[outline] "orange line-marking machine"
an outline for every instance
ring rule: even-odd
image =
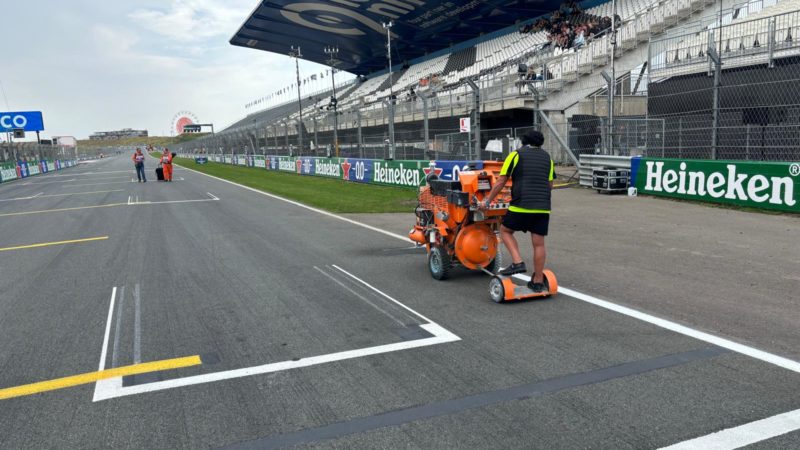
[[[433,174],[426,176],[427,185],[420,187],[416,211],[417,223],[409,233],[410,240],[426,247],[429,272],[434,279],[443,280],[447,278],[452,268],[459,265],[472,270],[481,270],[492,276],[489,286],[490,299],[498,303],[537,297],[549,297],[557,293],[557,281],[551,270],[544,270],[546,292],[535,293],[526,286],[526,280],[519,277],[508,277],[497,275],[501,267],[498,231],[511,199],[510,181],[486,210],[477,206],[484,200],[499,177],[503,162],[485,161],[481,169],[460,172],[458,181],[442,180]]]

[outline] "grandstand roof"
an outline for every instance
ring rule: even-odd
[[[326,46],[339,45],[339,69],[358,74],[365,74],[386,68],[386,32],[381,23],[394,21],[392,32],[393,63],[400,64],[464,41],[514,25],[517,20],[524,21],[556,10],[564,0],[296,0],[263,0],[229,42],[234,45],[287,54],[292,46],[301,46],[304,59],[324,64],[330,58],[323,52]]]

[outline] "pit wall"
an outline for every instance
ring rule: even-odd
[[[483,161],[438,161],[416,160],[395,160],[391,161],[376,159],[264,156],[258,155],[187,155],[178,156],[195,159],[198,164],[206,161],[278,171],[310,176],[318,176],[356,182],[410,188],[416,188],[425,185],[425,176],[434,171],[440,179],[457,180],[459,171],[467,170],[471,164],[474,169],[483,169]]]
[[[634,157],[631,161],[631,186],[636,187],[638,193],[665,197],[796,213],[800,213],[800,162],[768,162],[665,159]]]
[[[24,161],[0,163],[0,183],[8,182],[19,179],[26,178],[75,166],[78,162],[71,160],[43,160],[39,161]]]

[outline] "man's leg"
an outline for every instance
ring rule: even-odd
[[[501,238],[504,244],[511,254],[512,258],[512,263],[517,264],[522,263],[523,260],[520,254],[519,249],[518,243],[514,235],[514,231],[510,229],[503,225],[501,225],[500,230],[501,234]]]
[[[135,165],[136,173],[138,181],[139,182],[141,182],[141,172],[139,166],[140,165]]]
[[[172,168],[171,164],[163,164],[163,169],[165,181],[171,181],[172,175]]]
[[[545,266],[546,258],[545,237],[531,232],[531,237],[534,255],[534,275],[532,279],[534,283],[543,283],[543,271]]]

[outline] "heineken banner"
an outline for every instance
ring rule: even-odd
[[[374,168],[373,183],[378,184],[389,185],[401,187],[417,187],[424,184],[424,173],[421,167],[422,161],[388,161],[374,160],[373,163]]]
[[[18,178],[17,171],[17,165],[12,162],[10,163],[6,163],[0,164],[0,182],[5,182],[17,179]]]
[[[341,179],[343,179],[343,169],[339,158],[310,158],[311,160],[316,159],[314,166],[313,174],[317,176],[331,177]]]
[[[295,158],[289,157],[277,157],[277,170],[283,171],[294,172],[298,172],[296,163]]]
[[[254,157],[254,167],[261,168],[266,168],[266,161],[264,156],[257,155],[255,156]]]
[[[631,184],[636,187],[639,193],[684,199],[704,201],[750,207],[800,213],[799,195],[800,187],[800,163],[780,162],[720,161],[700,160],[633,158],[631,162]]]

